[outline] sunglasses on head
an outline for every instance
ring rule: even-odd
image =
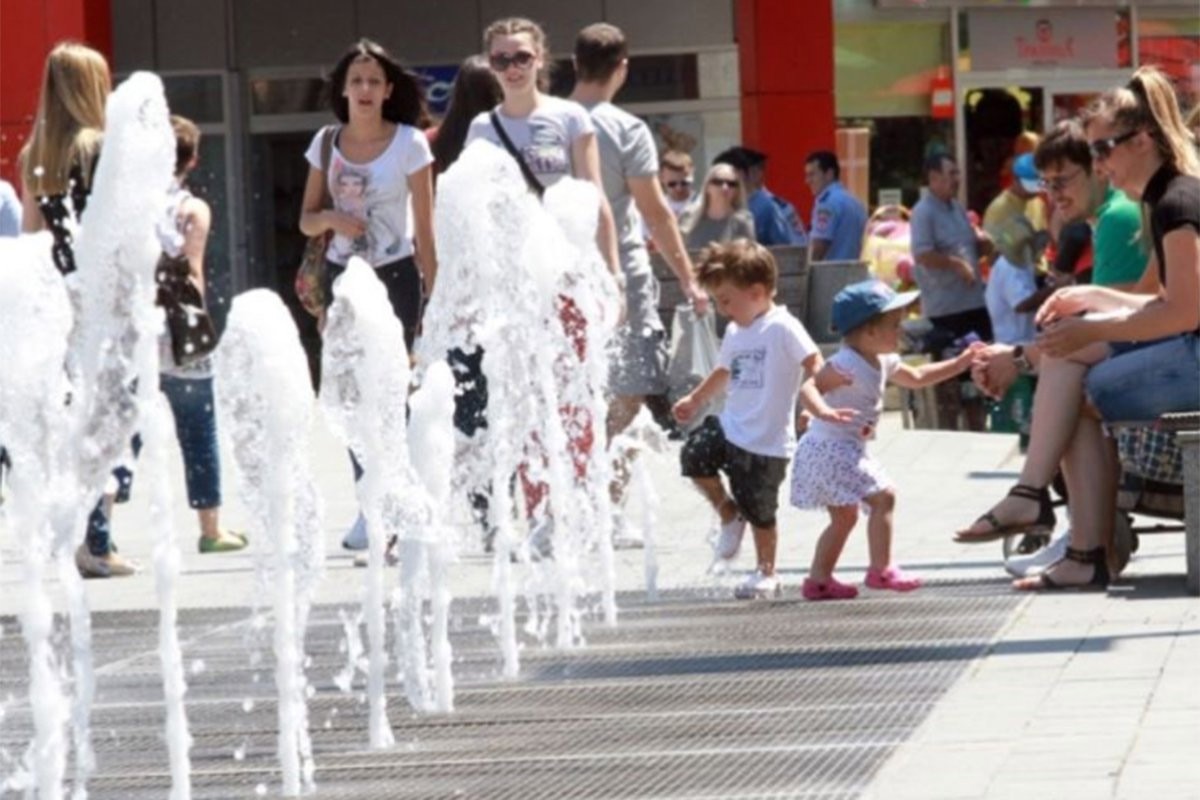
[[[536,57],[532,52],[522,50],[509,55],[502,53],[489,54],[489,65],[494,71],[501,72],[506,71],[510,66],[515,65],[522,69],[526,69],[532,64]]]
[[[709,181],[709,185],[716,186],[722,188],[738,188],[738,180],[714,178]]]
[[[1135,129],[1113,137],[1091,141],[1088,146],[1093,159],[1098,160],[1103,160],[1110,156],[1113,151],[1121,144],[1133,138],[1139,131]]]
[[[666,187],[671,189],[692,187],[693,181],[689,180],[672,180],[665,183]]]

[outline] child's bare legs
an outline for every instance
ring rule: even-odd
[[[752,526],[757,562],[757,569],[762,575],[767,577],[775,575],[775,567],[777,544],[777,525],[766,527]]]
[[[890,488],[867,497],[864,501],[870,510],[867,529],[869,552],[869,565],[871,569],[882,571],[891,565],[891,551],[895,494]]]
[[[692,482],[705,497],[718,515],[722,524],[729,523],[737,517],[737,506],[727,493],[720,477],[692,477]],[[758,534],[756,528],[756,544]]]
[[[830,515],[830,522],[818,539],[808,576],[809,580],[821,583],[830,581],[849,535],[858,520],[858,508],[854,506],[829,506],[828,510]]]
[[[889,488],[865,498],[864,502],[870,510],[870,516],[868,522],[869,568],[864,583],[870,588],[906,592],[919,588],[922,584],[920,579],[906,574],[892,563],[892,555],[891,551],[895,502],[895,491]]]

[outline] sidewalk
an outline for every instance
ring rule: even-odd
[[[971,663],[913,734],[892,751],[865,794],[874,798],[1200,798],[1200,691],[1200,603],[1184,594],[1182,536],[1146,536],[1125,580],[1107,593],[1043,595],[1022,599],[985,656]],[[1015,437],[901,430],[898,415],[888,414],[874,449],[899,485],[895,551],[901,564],[935,583],[970,583],[983,593],[1004,594],[999,544],[963,547],[950,541],[951,532],[977,515],[1004,492],[1019,468]],[[677,446],[646,459],[660,500],[656,533],[659,589],[716,589],[721,597],[742,575],[710,576],[706,536],[714,521],[698,496],[678,477]],[[318,420],[313,436],[313,463],[325,500],[328,565],[317,603],[357,602],[365,571],[353,569],[351,556],[340,549],[340,538],[356,513],[348,458]],[[174,522],[185,552],[178,592],[180,608],[199,609],[248,605],[255,586],[253,553],[200,556],[195,550],[195,520],[179,499]],[[824,514],[788,508],[785,491],[781,508],[779,562],[787,601],[794,604],[815,538],[825,523]],[[94,611],[155,609],[152,575],[144,573],[129,579],[87,582]],[[135,500],[118,510],[113,532],[123,554],[148,564],[153,543],[145,502],[135,488]],[[0,509],[0,616],[18,613],[24,593],[15,537]],[[452,574],[455,598],[489,594],[492,561],[477,549],[465,550]],[[644,586],[642,550],[618,551],[618,590],[635,592]],[[862,522],[844,556],[843,579],[861,580],[867,550]],[[227,459],[225,523],[235,528],[247,518],[232,492],[231,461]],[[183,493],[178,457],[172,450],[172,487]],[[743,571],[753,566],[748,539],[737,565]]]

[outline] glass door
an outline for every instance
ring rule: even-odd
[[[973,87],[965,91],[962,116],[965,133],[965,147],[961,167],[964,179],[965,206],[981,216],[989,204],[1011,181],[1011,163],[1015,156],[1032,150],[1045,127],[1046,91],[1042,86]]]

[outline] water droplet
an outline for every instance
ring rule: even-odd
[[[247,713],[251,712],[254,709],[255,705],[254,701],[250,698],[243,699],[242,707],[243,711]]]
[[[255,788],[255,792],[257,796],[262,797],[267,795],[268,789],[265,783],[259,783]]]
[[[206,665],[202,659],[196,659],[191,662],[190,671],[193,676],[201,674],[205,671]]]

